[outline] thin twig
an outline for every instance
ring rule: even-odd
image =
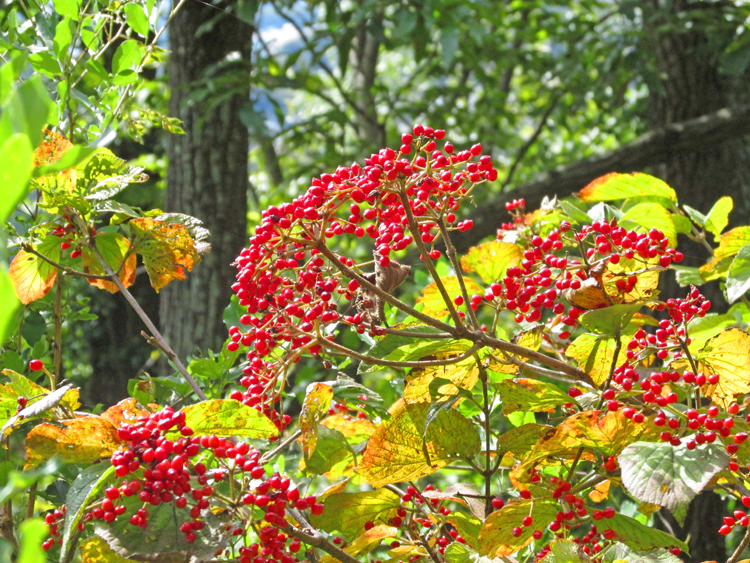
[[[437,222],[446,247],[446,253],[452,265],[460,287],[465,307],[469,315],[473,328],[478,331],[480,326],[470,300],[461,268],[457,256],[455,248],[451,240],[446,226],[444,221],[441,219]]]
[[[279,528],[289,535],[296,538],[310,546],[319,548],[340,561],[342,563],[361,563],[357,559],[332,543],[324,536],[310,525],[299,510],[287,508],[287,512],[305,528],[304,530],[295,527],[289,524]]]
[[[343,356],[355,358],[368,365],[378,365],[387,367],[408,368],[416,368],[451,365],[457,363],[470,357],[476,353],[483,345],[476,343],[468,350],[457,356],[449,358],[432,360],[404,361],[386,360],[358,353],[344,346],[321,337],[317,342],[328,348],[332,348],[340,352]]]
[[[292,443],[298,439],[302,434],[301,430],[297,430],[296,432],[291,435],[286,439],[275,447],[262,455],[259,461],[259,465],[263,465],[272,459],[276,455],[287,447]]]
[[[104,270],[119,290],[150,331],[153,337],[167,356],[174,364],[202,402],[207,400],[207,396],[192,376],[187,371],[181,361],[137,301],[124,285],[117,275],[115,275],[108,263],[104,260],[94,242],[87,240],[87,245],[97,258]]]

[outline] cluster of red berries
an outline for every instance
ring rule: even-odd
[[[301,352],[320,353],[316,339],[320,326],[341,321],[337,296],[354,301],[360,291],[359,280],[343,280],[338,261],[350,268],[358,268],[352,259],[325,252],[321,246],[328,239],[345,234],[373,239],[376,258],[383,268],[391,263],[393,253],[406,250],[419,236],[419,243],[429,246],[428,255],[435,260],[441,255],[433,246],[439,235],[440,223],[449,229],[466,230],[472,227],[471,221],[456,222],[455,213],[477,183],[497,178],[490,156],[481,156],[477,162],[472,160],[481,154],[481,145],[473,145],[470,150],[458,151],[447,141],[440,150],[436,144],[444,138],[446,132],[416,125],[411,133],[402,135],[400,151],[386,148],[366,159],[364,166],[356,163],[314,179],[305,194],[292,201],[263,210],[261,223],[235,262],[239,270],[232,288],[247,313],[240,318],[240,326],[230,327],[229,351],[248,346],[246,372],[248,392],[236,396],[238,400],[273,406],[279,397],[278,383],[291,362],[297,361]],[[368,322],[368,315],[346,315],[345,321],[363,332]],[[294,352],[288,361],[278,361],[274,354],[283,345]],[[281,428],[285,423],[281,417],[277,417]]]
[[[282,533],[274,526],[269,526],[262,527],[258,535],[259,542],[253,543],[248,546],[243,546],[239,548],[239,563],[267,563],[270,561],[275,561],[281,563],[295,563],[301,560],[294,556],[301,550],[301,544],[299,540],[293,539]]]
[[[301,499],[298,489],[290,487],[290,480],[277,474],[267,477],[260,460],[260,452],[246,443],[215,436],[194,436],[192,430],[185,423],[185,414],[167,407],[157,413],[137,418],[134,424],[122,424],[117,435],[126,445],[110,457],[119,483],[106,489],[102,500],[85,515],[84,522],[95,520],[111,523],[128,512],[123,498],[136,496],[143,505],[128,517],[131,525],[146,528],[149,521],[149,508],[168,502],[178,509],[188,509],[191,520],[182,524],[180,528],[187,542],[194,542],[206,523],[201,519],[209,509],[216,488],[208,482],[218,483],[223,480],[231,469],[235,477],[245,475],[245,488],[237,493],[242,504],[255,506],[265,511],[264,522],[282,527],[286,525],[284,514],[288,503],[299,510],[309,510],[314,514],[320,514],[324,508],[312,495]],[[216,461],[217,468],[209,469],[204,462],[194,462],[193,458],[199,455]],[[241,533],[244,518],[240,517],[238,526],[229,525],[230,533],[234,535]],[[54,537],[56,512],[48,519]],[[284,558],[283,563],[291,563]]]
[[[50,537],[42,543],[42,549],[45,551],[49,551],[55,544],[62,545],[62,532],[66,511],[65,505],[59,509],[55,509],[45,515],[45,522],[47,526]],[[79,523],[79,529],[82,529],[83,523]]]
[[[733,531],[735,525],[746,528],[750,525],[750,518],[745,511],[739,510],[735,510],[732,517],[723,517],[723,524],[719,531],[720,535],[727,535]],[[741,499],[742,504],[747,508],[750,508],[750,496],[743,495]]]
[[[74,243],[75,245],[75,237],[76,227],[74,223],[70,221],[69,217],[63,215],[63,217],[66,221],[66,225],[58,225],[52,230],[51,234],[56,237],[66,239],[59,244],[62,250],[69,250]],[[70,257],[74,259],[79,257],[81,255],[81,251],[80,247],[75,247],[70,253]],[[95,235],[97,231],[93,230],[91,234]]]

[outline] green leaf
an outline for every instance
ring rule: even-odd
[[[731,263],[727,272],[726,287],[727,300],[731,304],[741,298],[750,288],[750,244],[742,247]]]
[[[314,451],[305,461],[305,466],[308,471],[320,475],[329,471],[337,464],[349,458],[353,458],[355,454],[344,435],[337,430],[328,427],[324,425],[319,425],[317,429],[316,443]]]
[[[40,143],[44,126],[56,120],[57,110],[55,105],[50,98],[41,75],[35,75],[24,81],[21,85],[16,87],[4,107],[0,121],[0,143],[4,143],[11,134],[18,133],[24,133],[29,137],[29,141],[32,147],[37,147]]]
[[[456,25],[452,25],[441,30],[440,38],[442,59],[443,68],[448,69],[451,65],[459,48],[460,28]]]
[[[551,500],[522,500],[506,504],[503,508],[489,515],[486,520],[479,535],[479,554],[490,557],[500,557],[507,556],[521,549],[533,541],[533,530],[543,530],[554,520],[559,509],[559,504]],[[511,531],[527,516],[532,516],[534,525],[523,528],[523,533],[516,538]]]
[[[493,559],[479,555],[476,551],[467,545],[457,542],[453,542],[446,547],[444,554],[446,563],[518,563],[516,559],[507,557]]]
[[[596,332],[614,338],[621,333],[622,329],[627,326],[633,316],[643,305],[636,303],[635,304],[615,305],[599,309],[589,311],[580,317],[580,323],[585,327]]]
[[[724,330],[736,324],[737,320],[733,315],[727,314],[718,315],[719,314],[709,314],[701,318],[696,318],[689,324],[689,335],[691,342],[689,346],[690,351],[695,355],[703,348],[707,341],[717,335]]]
[[[671,213],[661,205],[654,203],[641,203],[629,209],[623,216],[620,222],[623,226],[628,227],[627,222],[640,227],[643,231],[648,232],[651,228],[655,228],[661,231],[668,238],[671,248],[677,244],[677,230]]]
[[[126,20],[128,24],[132,29],[145,38],[149,33],[149,23],[148,18],[142,6],[137,2],[125,4],[124,10],[126,14]]]
[[[41,545],[44,539],[48,536],[49,532],[48,527],[41,518],[32,518],[22,522],[19,526],[21,541],[17,563],[39,563],[47,560],[46,554]]]
[[[267,438],[278,435],[279,431],[271,420],[260,412],[235,400],[216,400],[202,401],[203,402],[188,406],[182,409],[186,416],[186,425],[193,429],[195,435],[209,435],[213,434],[222,437],[236,436],[256,439]]]
[[[56,12],[61,16],[70,18],[76,21],[78,21],[80,3],[76,0],[53,0],[53,5]]]
[[[674,223],[678,234],[686,234],[692,231],[693,224],[689,218],[677,213],[675,213],[671,216]]]
[[[157,506],[149,506],[148,526],[144,529],[130,524],[128,518],[118,518],[113,524],[108,524],[101,520],[96,521],[95,533],[109,544],[110,548],[123,557],[146,561],[205,561],[224,548],[230,536],[226,529],[228,511],[223,511],[216,514],[210,511],[200,518],[206,523],[203,529],[194,531],[197,539],[192,543],[188,543],[179,528],[183,523],[194,520],[187,511],[176,509],[173,503],[164,503]],[[121,497],[121,502],[126,506],[127,514],[133,514],[144,505],[137,495]]]
[[[705,230],[711,233],[716,237],[719,237],[724,228],[728,225],[728,217],[733,208],[733,202],[732,198],[728,196],[724,196],[717,201],[707,215],[705,223]]]
[[[685,211],[692,221],[701,227],[704,227],[707,217],[703,214],[691,207],[686,205],[682,205]]]
[[[53,44],[55,53],[62,62],[68,59],[68,50],[71,45],[73,37],[73,32],[75,25],[70,17],[66,17],[56,25],[56,30]]]
[[[137,41],[130,39],[132,40],[127,40],[120,44],[115,53],[112,60],[112,73],[116,75],[121,73],[122,71],[131,69],[140,61],[141,55],[140,45]]]
[[[509,267],[517,266],[523,258],[523,249],[516,244],[497,241],[492,241],[469,249],[468,253],[460,259],[460,264],[465,272],[476,272],[483,281],[488,284],[501,280]]]
[[[356,538],[364,532],[365,523],[369,521],[376,525],[385,524],[396,515],[397,510],[401,504],[400,496],[385,488],[375,490],[352,493],[341,493],[328,496],[323,503],[325,508],[322,514],[309,516],[312,525],[327,532],[332,533],[337,530],[349,539]]]
[[[568,540],[555,540],[550,545],[550,552],[543,558],[538,563],[588,563],[592,560],[580,551],[580,545]]]
[[[623,484],[633,497],[640,501],[665,507],[671,510],[695,497],[702,490],[715,474],[727,467],[730,459],[722,444],[703,444],[690,451],[684,443],[675,447],[668,443],[636,442],[625,448],[618,457],[621,468]]]
[[[581,190],[577,195],[582,201],[593,202],[608,201],[648,196],[665,198],[677,202],[676,192],[664,182],[656,177],[641,173],[624,174],[618,173],[610,173],[593,181]]]
[[[533,412],[548,411],[559,405],[571,402],[570,397],[553,384],[531,379],[509,379],[494,385],[502,397],[503,411],[506,415],[518,411],[529,411]]]
[[[65,556],[70,538],[84,514],[90,501],[94,498],[100,496],[104,487],[114,475],[115,467],[108,463],[100,463],[86,468],[78,475],[68,491],[65,502],[66,510],[62,536],[63,542],[61,548],[61,561]]]
[[[34,159],[34,150],[28,136],[22,132],[10,136],[0,147],[0,184],[2,188],[2,196],[0,200],[0,223],[4,223],[13,212],[17,204],[26,194],[29,181],[33,167]]]
[[[29,61],[36,72],[40,72],[51,78],[62,75],[62,69],[61,69],[57,58],[52,55],[49,51],[42,51],[33,54],[29,57]]]
[[[434,472],[456,459],[475,456],[481,450],[480,437],[472,423],[456,410],[441,410],[434,421],[427,428],[424,439],[423,434],[430,405],[426,402],[407,406],[402,402],[391,410],[393,417],[379,426],[369,441],[357,470],[373,487],[380,487],[389,484],[413,480]]]
[[[20,303],[16,295],[4,264],[0,264],[0,303],[4,303],[0,310],[0,346],[4,344],[9,337],[14,325],[13,321]]]
[[[614,539],[627,545],[635,550],[644,551],[659,548],[665,548],[678,547],[686,553],[690,552],[688,546],[682,541],[662,531],[645,525],[631,517],[620,514],[616,514],[613,518],[605,519],[597,522],[597,529],[601,532],[608,529],[613,530],[616,535]]]
[[[672,267],[676,274],[676,278],[678,283],[682,288],[691,285],[701,286],[705,281],[700,274],[699,268],[672,264]]]

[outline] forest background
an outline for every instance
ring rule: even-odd
[[[263,209],[305,191],[311,177],[381,149],[416,122],[450,130],[452,141],[467,145],[480,140],[501,174],[478,194],[470,214],[476,227],[455,240],[461,252],[494,232],[504,218],[504,203],[523,196],[532,210],[547,196],[567,196],[606,172],[648,171],[673,186],[682,202],[705,213],[721,194],[734,197],[733,222],[746,222],[750,214],[750,4],[743,1],[633,0],[528,1],[368,0],[207,2],[184,0],[159,43],[164,53],[143,69],[121,126],[97,132],[97,144],[145,169],[151,178],[117,196],[126,205],[186,213],[200,218],[211,233],[212,250],[188,278],[156,294],[142,274],[131,289],[180,357],[200,358],[220,350],[226,338],[225,316],[236,271],[231,265]],[[64,374],[81,386],[84,403],[110,405],[128,395],[128,383],[144,373],[160,374],[159,354],[142,345],[141,322],[121,296],[98,293],[80,280],[78,301],[90,306],[90,322],[66,325]],[[707,492],[696,499],[680,537],[718,526],[723,511],[717,496]],[[0,10],[4,33],[10,34],[19,10],[29,9],[25,2],[7,2]],[[695,557],[720,560],[723,547],[714,533]],[[708,258],[704,248],[687,245],[685,266],[699,266]],[[314,374],[313,363],[296,371],[294,391],[302,393]],[[25,321],[30,331],[42,316],[31,308]],[[117,41],[102,55],[106,67],[118,49]],[[377,392],[388,396],[390,383],[384,380]],[[55,81],[41,62],[37,71]],[[108,374],[103,385],[92,374]]]

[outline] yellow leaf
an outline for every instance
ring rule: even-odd
[[[308,388],[302,407],[300,417],[300,429],[302,433],[299,441],[300,441],[305,459],[309,459],[315,450],[317,439],[317,431],[318,423],[327,415],[333,396],[333,389],[330,385],[323,383],[313,383]]]
[[[471,247],[466,255],[461,258],[460,263],[465,272],[476,272],[483,281],[488,284],[501,280],[509,267],[517,266],[523,258],[523,251],[517,244],[497,241],[491,241],[475,247]]]
[[[666,198],[676,202],[677,198],[675,191],[664,182],[656,177],[641,173],[622,174],[613,172],[600,177],[592,181],[577,194],[580,199],[588,202],[607,201],[638,197],[652,196]]]
[[[153,288],[158,292],[162,288],[175,279],[181,280],[186,278],[187,274],[200,259],[195,243],[187,227],[181,224],[149,218],[139,218],[132,220],[128,223],[134,236],[136,251],[141,254]]]
[[[431,317],[440,318],[448,314],[444,299],[437,286],[437,284],[433,282],[425,288],[416,303],[423,303],[422,313]],[[440,279],[447,292],[449,299],[453,300],[456,297],[462,295],[458,279],[456,277],[448,276]],[[469,296],[473,294],[484,295],[484,290],[477,283],[468,278],[464,278],[466,289]]]
[[[447,400],[447,396],[456,395],[460,389],[472,390],[478,379],[479,373],[475,358],[468,358],[458,363],[442,366],[431,366],[423,368],[415,368],[406,376],[404,392],[404,398],[407,403],[431,402],[430,385],[435,378],[450,380],[453,384],[447,383],[438,388],[439,396],[445,396],[443,400]],[[437,359],[442,359],[451,355],[445,354],[439,354]]]
[[[149,411],[145,410],[134,398],[128,398],[121,401],[115,405],[109,408],[99,416],[108,421],[116,428],[123,424],[134,424],[137,418],[150,415]]]
[[[707,375],[718,374],[720,379],[716,385],[707,384],[701,389],[702,393],[716,403],[726,408],[733,402],[738,395],[750,392],[750,335],[739,329],[734,328],[722,332],[708,341],[704,347],[696,356],[699,370]]]
[[[323,420],[322,425],[332,429],[336,430],[345,436],[350,444],[357,444],[361,443],[370,437],[375,432],[376,427],[370,420],[355,418],[345,414],[339,413]]]
[[[580,368],[590,375],[596,385],[602,385],[608,378],[616,346],[614,339],[601,338],[597,335],[588,333],[580,336],[565,350],[565,355],[576,360]],[[617,366],[624,364],[627,360],[627,347],[624,342],[618,355]]]
[[[441,410],[433,422],[425,429],[427,415],[430,405],[426,403],[407,405],[403,400],[396,403],[391,410],[392,418],[382,423],[370,439],[364,452],[362,461],[357,470],[373,487],[417,479],[434,472],[456,459],[475,456],[481,449],[480,438],[472,423],[455,410]]]
[[[137,563],[131,559],[126,559],[122,557],[110,548],[106,541],[97,536],[92,536],[81,542],[81,557],[82,563]]]
[[[336,493],[328,495],[323,502],[325,509],[321,515],[311,515],[310,520],[313,526],[330,533],[338,531],[348,538],[356,538],[365,532],[364,526],[368,521],[376,525],[385,524],[396,515],[397,511],[401,504],[400,496],[384,487],[383,489],[352,493]]]
[[[719,245],[714,251],[714,255],[711,261],[699,268],[700,273],[702,278],[707,281],[720,277],[721,272],[727,268],[722,267],[729,264],[722,264],[726,259],[737,254],[743,246],[750,244],[750,226],[740,226],[729,231],[718,237]]]
[[[609,493],[611,486],[612,482],[611,480],[607,480],[597,484],[588,495],[592,502],[599,503],[605,500],[609,497]]]
[[[48,423],[38,424],[26,436],[27,460],[27,466],[34,467],[55,455],[70,463],[91,463],[99,459],[110,456],[121,444],[114,426],[109,421],[97,416],[87,416],[85,417],[62,421],[56,424]]]
[[[355,540],[345,548],[346,552],[353,556],[368,553],[377,548],[384,538],[396,537],[398,533],[398,528],[382,524],[373,527]]]
[[[653,298],[658,287],[660,270],[658,266],[658,259],[654,259],[647,262],[637,259],[629,259],[623,258],[616,264],[608,263],[602,275],[602,282],[604,289],[608,295],[619,303],[630,303],[643,302]],[[632,290],[627,293],[620,293],[616,286],[617,281],[629,278],[635,275],[636,281]]]

